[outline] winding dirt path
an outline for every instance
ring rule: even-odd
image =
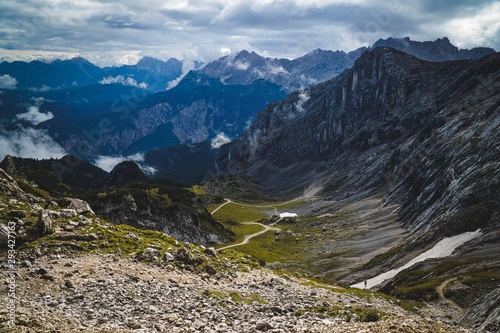
[[[243,245],[247,244],[251,239],[269,231],[277,231],[282,229],[274,227],[279,220],[271,225],[266,225],[256,222],[242,222],[242,224],[252,224],[261,226],[264,228],[261,231],[245,236],[242,242],[222,247],[215,250],[218,251]],[[264,208],[275,208],[278,206],[282,206],[298,200],[305,199],[302,196],[285,202],[272,205],[256,205],[246,204],[235,202],[229,199],[223,199],[226,201],[220,205],[215,209],[211,213],[212,216],[221,208],[228,204],[233,204],[241,206],[249,207]]]
[[[247,244],[249,241],[251,239],[264,233],[268,231],[274,230],[276,231],[282,229],[274,227],[255,222],[245,222],[241,224],[252,224],[262,226],[264,229],[260,231],[253,234],[247,235],[244,238],[242,242],[234,244],[219,248],[215,251],[218,251],[226,249],[243,245]]]
[[[216,208],[215,210],[210,213],[213,217],[213,213],[214,214],[220,209],[224,206],[231,203],[235,203],[233,202],[232,201],[228,199],[223,199],[227,202],[221,204],[221,205]]]
[[[224,206],[228,204],[233,204],[246,207],[265,208],[275,208],[277,207],[286,205],[296,201],[307,199],[311,199],[305,196],[301,196],[299,197],[295,198],[285,202],[273,204],[265,205],[257,205],[235,202],[229,199],[224,199],[226,202],[223,203],[211,212],[211,215],[215,214],[216,212]]]
[[[453,278],[446,280],[437,287],[436,290],[439,296],[440,300],[446,302],[458,310],[462,312],[464,311],[464,309],[458,305],[458,304],[451,300],[445,297],[444,293],[444,289],[448,284],[449,283],[455,280],[456,280],[456,278]]]

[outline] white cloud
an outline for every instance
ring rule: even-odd
[[[231,49],[227,47],[221,47],[218,49],[222,56],[226,56],[231,54]]]
[[[54,118],[54,115],[50,112],[44,113],[40,112],[38,107],[34,106],[30,106],[27,112],[16,115],[16,119],[17,119],[29,122],[33,124],[33,125],[37,125],[43,122]]]
[[[47,0],[42,9],[37,0],[20,1],[0,1],[0,12],[5,14],[0,25],[0,35],[7,37],[0,40],[0,61],[24,60],[83,57],[101,66],[134,64],[145,54],[166,59],[157,55],[208,62],[237,50],[247,49],[266,56],[296,58],[316,48],[348,51],[371,44],[380,38],[408,36],[415,40],[433,40],[448,35],[451,41],[461,47],[485,46],[500,49],[500,39],[497,32],[498,0],[471,0],[449,1],[421,0],[415,1],[389,0],[261,0],[257,1],[237,0],[187,0],[171,1],[153,0],[145,2],[112,0],[106,1],[69,1]]]
[[[125,161],[133,161],[137,163],[143,172],[147,175],[152,176],[157,173],[158,170],[151,166],[144,163],[144,154],[140,153],[137,153],[132,155],[126,156],[98,156],[95,161],[95,164],[102,169],[109,172],[118,164]]]
[[[187,60],[182,62],[182,73],[177,79],[170,81],[167,85],[167,90],[174,88],[190,70],[192,70],[195,68],[194,61],[191,61]]]
[[[211,140],[211,146],[213,149],[217,149],[219,148],[223,145],[231,142],[231,140],[225,133],[221,132],[220,132],[216,137]]]
[[[140,83],[136,83],[138,82],[134,79],[130,77],[125,78],[123,75],[119,75],[115,77],[111,76],[104,78],[98,83],[103,84],[121,84],[125,86],[131,86],[140,88],[145,89],[147,89],[147,83],[142,82]]]
[[[124,157],[120,157],[102,156],[98,156],[96,160],[95,159],[95,164],[102,169],[109,172],[118,164],[126,160],[128,160]]]
[[[443,33],[450,37],[452,40],[456,40],[457,46],[464,48],[487,45],[497,42],[500,37],[500,2],[495,2],[471,15],[463,17],[454,18],[448,21],[443,23]]]
[[[0,89],[16,89],[16,87],[18,83],[17,79],[7,74],[5,74],[0,76]]]
[[[145,174],[149,176],[154,176],[158,171],[157,169],[151,166],[143,164],[139,164],[140,167]]]
[[[297,110],[300,112],[304,112],[305,111],[303,107],[304,103],[305,103],[308,101],[310,97],[307,90],[304,90],[299,93],[299,99],[296,103],[295,105]]]
[[[251,64],[248,62],[244,62],[238,61],[232,64],[236,69],[244,71],[248,70]]]
[[[23,128],[19,127],[14,130],[7,130],[0,126],[0,155],[2,159],[7,155],[30,158],[44,159],[51,158],[59,158],[65,155],[66,153],[63,148],[54,141],[45,130],[39,130],[32,128]]]

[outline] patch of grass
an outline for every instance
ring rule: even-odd
[[[441,278],[428,279],[423,281],[416,281],[400,286],[398,286],[393,290],[391,294],[396,297],[406,300],[431,301],[439,298],[436,288],[443,282],[448,278],[446,277],[439,277]]]
[[[335,318],[344,318],[344,320],[349,321],[355,316],[359,322],[374,322],[378,321],[382,318],[388,314],[374,309],[368,308],[347,308],[336,306],[331,306],[324,304],[297,309],[293,314],[298,317],[303,316],[308,313],[312,313],[321,314],[328,317]]]
[[[253,234],[263,230],[263,227],[259,225],[251,224],[244,224],[233,221],[226,221],[222,224],[227,228],[234,234],[235,239],[234,243],[238,243],[243,241],[244,237],[247,235]],[[217,248],[218,247],[222,247],[230,244],[218,244]]]
[[[404,249],[404,245],[400,245],[392,248],[386,252],[376,256],[373,258],[367,263],[361,267],[361,269],[374,267],[386,262],[391,258],[397,255],[398,254],[403,253]]]
[[[245,206],[239,205],[235,203],[229,203],[224,206],[218,210],[213,215],[214,218],[224,221],[225,220],[233,220],[241,222],[246,222],[257,221],[267,217],[265,213],[263,213],[261,209],[255,207]],[[221,205],[212,205],[209,207],[209,211],[212,211]]]
[[[295,241],[295,237],[289,236],[282,237],[280,241],[275,241],[274,233],[270,231],[252,239],[250,243],[237,247],[238,250],[251,255],[268,263],[275,262],[281,262],[279,263],[294,261],[299,261],[303,259],[303,252],[306,246],[304,242],[299,242],[298,245]]]
[[[43,198],[47,198],[49,197],[49,193],[31,184],[25,182],[18,179],[18,181],[17,182],[20,188],[27,193],[34,194],[32,195],[38,196]]]
[[[207,195],[207,193],[203,187],[204,186],[199,185],[195,185],[188,189],[189,190],[193,192],[197,195]]]
[[[253,293],[247,294],[246,295],[235,292],[231,292],[230,291],[229,296],[233,302],[251,304],[255,302],[262,304],[269,304],[263,298],[263,296],[257,293]]]
[[[357,316],[359,321],[362,322],[376,322],[380,320],[385,314],[382,312],[374,309],[360,308],[355,308],[353,309]]]
[[[418,314],[419,314],[420,310],[420,309],[424,307],[424,303],[416,301],[401,301],[399,304],[404,310]]]
[[[479,285],[500,285],[500,273],[493,272],[489,271],[475,271],[477,272],[472,272],[468,275],[459,280],[466,285],[471,287]]]

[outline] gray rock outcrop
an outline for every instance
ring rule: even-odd
[[[83,214],[90,213],[91,215],[95,215],[95,214],[89,204],[85,201],[80,199],[72,198],[67,198],[70,202],[70,208],[74,209],[75,210],[77,214]]]
[[[463,321],[471,326],[479,333],[491,333],[500,332],[500,288],[497,288],[485,296],[478,299],[469,309],[464,316]]]
[[[40,213],[39,218],[36,226],[37,226],[38,231],[43,235],[53,233],[53,222],[50,216],[50,212],[48,209],[44,209],[40,211]]]

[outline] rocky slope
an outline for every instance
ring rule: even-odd
[[[500,288],[497,288],[490,293],[476,300],[464,316],[464,321],[476,329],[481,332],[494,332],[500,330]]]
[[[287,275],[279,276],[270,271],[232,263],[223,256],[204,260],[221,262],[223,268],[211,274],[191,272],[181,267],[183,261],[176,259],[155,264],[139,263],[131,258],[121,258],[115,255],[36,255],[29,252],[18,272],[17,292],[22,298],[17,307],[16,327],[8,326],[5,321],[0,322],[0,327],[11,332],[45,332],[49,330],[61,330],[67,332],[264,332],[288,333],[297,332],[333,333],[337,332],[410,333],[467,333],[467,329],[457,326],[449,326],[405,311],[395,303],[367,293],[358,296],[340,288],[331,290],[327,287],[306,286],[308,280],[301,280]],[[5,309],[1,309],[2,317],[6,315]],[[5,301],[6,297],[2,292],[0,298]]]
[[[16,181],[0,168],[1,247],[0,278],[9,282],[0,291],[0,332],[42,332],[53,331],[76,332],[297,332],[391,332],[412,333],[416,332],[469,333],[462,326],[448,325],[404,310],[395,300],[375,293],[326,284],[283,272],[279,275],[269,270],[261,268],[253,258],[230,250],[217,252],[213,249],[180,242],[162,233],[137,229],[124,225],[116,225],[96,217],[90,210],[79,210],[85,205],[65,206],[64,201],[54,202],[48,209],[41,207],[47,199],[23,191]],[[15,252],[8,252],[4,240],[15,233],[16,241],[14,245]],[[6,306],[15,303],[14,309]]]

